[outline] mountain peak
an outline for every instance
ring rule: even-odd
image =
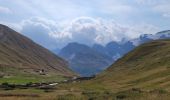
[[[77,43],[70,43],[62,49],[61,50],[59,54],[62,57],[68,60],[71,68],[72,69],[76,72],[77,72],[81,75],[84,76],[88,76],[93,75],[99,72],[100,72],[112,63],[112,59],[105,55],[86,45]]]

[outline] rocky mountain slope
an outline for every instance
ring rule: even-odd
[[[111,58],[108,56],[98,52],[98,51],[95,50],[86,45],[81,44],[77,43],[70,43],[60,51],[59,55],[68,61],[70,64],[71,69],[73,69],[76,73],[77,71],[80,75],[84,76],[88,76],[93,75],[100,72],[109,66],[112,62],[112,58]]]

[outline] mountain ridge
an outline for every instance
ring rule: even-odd
[[[95,63],[85,66],[81,63],[82,64],[75,64],[76,61],[74,60],[69,59],[69,58],[73,58],[75,57],[75,53],[72,52],[77,52],[77,55],[82,55],[85,51],[89,51],[88,53],[88,57],[95,57],[92,55],[97,54],[95,55],[101,55],[105,58],[103,59],[110,59],[109,63],[105,64],[100,63],[100,65],[98,65],[101,69],[100,71],[99,69],[97,72],[101,72],[101,71],[103,68],[103,70],[108,67],[111,63],[113,63],[120,58],[135,48],[139,45],[156,39],[163,39],[170,38],[170,31],[168,30],[164,31],[162,31],[155,34],[144,34],[139,37],[135,39],[129,40],[128,41],[122,40],[122,42],[118,42],[112,41],[107,44],[104,46],[99,44],[95,44],[91,47],[83,44],[80,45],[79,43],[70,43],[67,45],[62,49],[60,51],[59,55],[68,61],[69,61],[72,70],[73,69],[78,69],[80,67],[88,67],[85,69],[87,72],[92,69],[91,68],[86,66],[91,66],[94,68],[97,69],[96,65],[98,64],[99,63],[95,61],[97,60],[91,59],[91,61],[89,61]],[[75,71],[80,73],[85,73],[84,71],[75,70]],[[89,72],[95,74],[96,74],[96,71],[93,71],[95,72]],[[79,57],[80,58],[76,60],[82,59],[83,58]],[[97,59],[99,59],[101,58],[98,56],[99,58],[95,58]],[[87,55],[83,55],[84,57]],[[81,46],[84,45],[84,47]],[[83,61],[84,60],[80,61],[83,62]],[[79,46],[74,46],[77,45]],[[67,51],[62,51],[65,50]],[[73,65],[74,62],[74,67]],[[66,47],[68,48],[65,48]],[[80,51],[77,51],[78,50]],[[92,56],[89,56],[90,55]],[[85,64],[85,61],[84,62]],[[95,67],[92,66],[95,66]]]
[[[62,49],[61,50],[59,54],[62,57],[68,61],[69,61],[70,65],[70,68],[82,75],[85,76],[93,75],[101,71],[106,68],[110,63],[111,65],[112,59],[108,56],[103,54],[98,52],[99,51],[96,51],[92,48],[86,45],[77,43],[73,42],[75,43],[70,43]]]

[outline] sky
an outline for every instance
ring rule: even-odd
[[[123,39],[129,40],[137,37],[142,34],[154,34],[157,32],[170,29],[170,0],[0,0],[0,23],[7,25],[17,31],[27,36],[36,42],[47,48],[51,50],[55,50],[56,49],[61,48],[71,42],[77,42],[91,46],[95,43],[104,45],[111,41],[120,41]]]

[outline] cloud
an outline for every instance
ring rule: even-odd
[[[66,26],[63,27],[65,27],[63,33],[65,33],[69,35],[70,36],[70,40],[74,42],[78,42],[84,44],[91,45],[95,43],[105,44],[109,42],[114,40],[115,41],[119,41],[122,37],[126,36],[124,34],[125,28],[118,25],[115,23],[111,22],[98,18],[84,17],[80,17],[73,20],[72,20],[70,24]]]
[[[47,48],[51,49],[60,48],[64,46],[70,42],[77,42],[89,45],[96,43],[105,44],[111,41],[121,41],[122,38],[130,39],[135,38],[142,34],[155,33],[158,31],[163,30],[169,29],[170,23],[168,23],[170,19],[166,19],[170,17],[170,0],[83,0],[85,1],[79,0],[42,0],[28,0],[30,1],[24,0],[0,0],[0,4],[5,6],[0,6],[0,23],[6,24],[34,40],[36,42]],[[80,17],[82,16],[90,16],[88,17]],[[38,15],[40,17],[34,17]],[[29,17],[32,16],[32,18]]]
[[[121,41],[123,39],[129,40],[135,38],[139,37],[142,34],[153,34],[161,30],[157,27],[149,24],[133,25],[122,25],[115,22],[110,22],[112,23],[105,23],[104,28],[106,29],[102,31],[104,32],[103,33],[98,35],[95,40],[97,41],[95,42],[102,44],[106,44],[111,41]]]
[[[20,29],[19,31],[36,42],[45,47],[52,50],[57,48],[61,48],[67,44],[71,42],[76,42],[88,45],[90,46],[94,44],[94,43],[98,43],[104,45],[111,41],[120,41],[124,38],[128,39],[132,39],[137,37],[142,34],[149,34],[158,32],[159,30],[158,28],[154,26],[149,24],[133,25],[123,25],[111,20],[105,20],[101,18],[83,17],[79,17],[69,21],[65,22],[58,23],[52,20],[50,20],[38,17],[34,17],[26,20],[23,20],[20,24]],[[12,24],[10,25],[14,25],[16,24]]]
[[[9,9],[10,8],[0,6],[0,14],[9,14],[13,12]]]
[[[94,18],[86,17],[80,17],[78,18],[77,18],[71,21],[69,25],[65,26],[63,26],[64,30],[62,31],[63,35],[64,33],[69,35],[69,36],[71,40],[71,41],[76,42],[77,42],[89,45],[94,43],[94,39],[97,35],[99,30],[98,28],[100,27],[98,20],[92,19]]]
[[[132,39],[137,37],[142,34],[154,34],[160,31],[161,31],[160,28],[151,24],[146,23],[142,23],[138,25],[128,26],[128,30],[127,33],[130,39],[131,38]]]
[[[64,33],[68,34],[70,36],[70,40],[76,42],[82,43],[84,44],[91,45],[95,43],[103,44],[103,45],[111,41],[120,41],[124,38],[130,39],[138,37],[141,34],[148,34],[155,33],[160,29],[154,26],[149,24],[145,24],[128,26],[119,24],[114,21],[101,19],[102,18],[81,17],[75,19],[71,22],[72,23],[63,27],[66,27],[63,32]]]
[[[55,22],[55,21],[39,17],[35,17],[25,20],[23,20],[20,24],[22,28],[21,28],[20,32],[24,34],[26,36],[32,39],[36,42],[45,47],[52,50],[58,48],[60,48],[64,46],[69,42],[71,38],[69,34],[61,32],[60,25],[57,25],[59,24]]]
[[[21,32],[22,33],[32,39],[36,42],[45,47],[48,48],[52,49],[53,48],[57,47],[57,45],[55,40],[50,34],[50,33],[55,32],[57,32],[56,24],[52,21],[36,17],[37,18],[32,18],[25,20],[22,21],[21,24],[22,27]]]

